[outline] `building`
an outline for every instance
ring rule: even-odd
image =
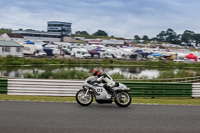
[[[47,23],[47,32],[43,31],[29,30],[13,30],[12,33],[22,34],[25,39],[29,40],[44,41],[55,42],[59,42],[64,40],[64,37],[70,37],[71,35],[71,23],[66,22],[50,21],[48,22]]]
[[[21,42],[24,41],[24,37],[20,34],[12,33],[4,33],[2,36],[3,41],[4,40],[11,41]]]
[[[64,37],[63,38],[63,42],[67,42],[72,43],[76,42],[76,39],[72,37],[68,37],[66,36]]]
[[[65,22],[51,21],[49,21],[48,24],[47,31],[49,32],[58,33],[56,32],[60,33],[61,37],[63,38],[65,36],[69,37],[70,35],[71,37],[71,23]]]
[[[26,40],[41,41],[58,42],[56,41],[60,42],[62,40],[61,37],[60,33],[54,32],[56,33],[52,32],[37,31],[27,30],[13,30],[12,33],[16,33],[24,35],[23,36]]]
[[[110,46],[124,46],[125,42],[124,40],[114,40],[116,39],[109,40],[95,39],[86,39],[84,40],[90,44],[96,44]]]
[[[16,42],[12,41],[10,41],[0,40],[0,56],[5,57],[9,55],[20,57],[23,57],[23,46]]]

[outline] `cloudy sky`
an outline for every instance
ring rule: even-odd
[[[133,0],[0,0],[0,28],[10,28],[14,30],[18,30],[19,28],[26,29],[47,30],[47,21],[55,21],[72,22],[72,33],[75,33],[75,31],[86,31],[90,34],[92,34],[98,30],[104,30],[110,36],[112,35],[118,37],[133,38],[134,35],[138,35],[142,37],[143,35],[147,35],[150,37],[154,37],[160,33],[161,31],[165,31],[169,28],[173,29],[177,34],[182,34],[186,30],[190,30],[196,33],[200,33],[200,10],[199,6],[200,4],[200,0]]]

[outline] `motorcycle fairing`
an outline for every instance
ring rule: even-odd
[[[123,91],[121,90],[125,91],[129,91],[130,89],[131,88],[127,88],[127,86],[121,83],[119,83],[119,86],[111,88],[116,91]]]
[[[96,95],[96,100],[107,100],[111,99],[111,95],[109,94],[108,93],[104,87],[100,86],[97,86],[94,88],[99,95]]]

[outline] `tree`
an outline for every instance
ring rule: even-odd
[[[181,45],[182,41],[181,40],[181,36],[183,35],[179,34],[176,36],[176,40],[175,44],[177,44]]]
[[[12,30],[10,29],[1,28],[0,30],[0,34],[9,33],[11,33]]]
[[[181,41],[190,46],[191,46],[191,45],[194,40],[194,38],[195,32],[189,30],[185,30],[183,34],[182,33]]]
[[[81,31],[76,31],[75,33],[76,35],[80,35],[81,33]]]
[[[93,35],[98,36],[104,36],[108,37],[108,35],[105,31],[101,30],[96,31],[98,32],[93,33]]]
[[[175,31],[169,28],[168,29],[165,34],[166,38],[166,41],[170,43],[175,44],[177,38],[176,33],[177,32],[173,32]]]
[[[194,34],[194,38],[193,36],[194,40],[195,46],[199,46],[200,44],[200,34]]]
[[[173,29],[169,28],[168,27],[167,31],[161,31],[157,36],[157,40],[159,41],[166,42],[174,44],[180,44],[181,43],[181,39],[179,34],[178,36],[175,31]]]
[[[161,31],[157,36],[157,40],[159,41],[166,42],[165,31]]]
[[[87,31],[76,31],[75,34],[78,35],[88,36],[89,35]]]
[[[25,31],[37,31],[34,29],[25,29]]]
[[[143,40],[148,41],[146,40],[150,40],[149,39],[147,35],[144,35],[142,39]]]
[[[135,35],[134,38],[136,40],[141,40],[141,38],[137,35]]]
[[[82,31],[81,34],[82,35],[88,36],[90,34],[86,31]]]

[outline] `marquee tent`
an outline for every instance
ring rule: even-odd
[[[150,55],[152,56],[156,56],[161,57],[162,55],[158,53],[154,53]]]
[[[88,51],[92,58],[93,57],[100,58],[100,53],[98,51],[92,50],[88,50]]]
[[[29,41],[31,40],[27,40],[26,42],[25,40],[26,44],[34,44],[36,43]]]
[[[194,59],[196,63],[197,61],[197,56],[196,56],[191,53],[190,54],[185,56],[187,59]]]
[[[144,52],[141,50],[136,50],[135,52],[141,55],[143,59],[144,58],[148,58],[147,57],[149,54],[150,53]]]

